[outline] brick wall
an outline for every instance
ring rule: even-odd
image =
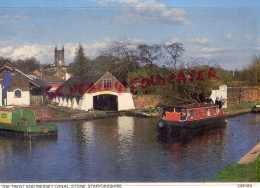
[[[156,106],[161,103],[162,99],[161,101],[160,96],[156,95],[133,95],[133,99],[135,107],[135,108],[139,109],[142,108],[146,108],[150,106]]]
[[[9,88],[8,86],[8,91],[11,92],[17,89],[19,89],[23,91],[29,91],[29,83],[28,79],[24,78],[23,76],[18,73],[14,71],[11,72],[10,70],[4,70],[0,72],[0,84],[2,84],[3,86],[4,80],[4,73],[6,72],[10,72],[11,74],[11,84],[12,84]]]
[[[228,106],[236,104],[243,102],[250,101],[260,100],[259,97],[260,92],[258,92],[260,88],[254,87],[228,87],[227,90],[227,100]],[[135,108],[139,109],[142,108],[146,108],[150,106],[155,106],[159,104],[162,104],[162,101],[158,95],[133,95],[134,105],[135,103]]]
[[[23,91],[29,91],[29,80],[18,73],[17,72],[13,72],[12,75],[11,79],[12,83],[11,87],[8,88],[8,91],[13,91],[17,89],[21,89]]]
[[[256,100],[260,101],[260,86],[258,86],[258,99]]]
[[[258,96],[258,88],[256,87],[228,87],[228,91],[227,94],[228,94],[227,98],[228,102],[227,100],[229,106],[232,105],[237,104],[243,102],[249,101],[253,101],[257,100]]]
[[[44,103],[43,98],[43,96],[41,95],[30,95],[30,102],[31,106],[36,107],[42,105]]]

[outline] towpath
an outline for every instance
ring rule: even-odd
[[[259,143],[254,147],[243,157],[236,163],[238,164],[248,164],[254,162],[260,155],[260,143]]]

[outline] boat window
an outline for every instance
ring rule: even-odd
[[[214,115],[217,115],[219,111],[219,109],[218,108],[214,108]]]
[[[190,119],[194,119],[195,118],[195,114],[194,110],[191,110],[190,113]]]
[[[211,116],[210,109],[206,109],[206,114],[207,116]]]
[[[200,108],[199,110],[199,115],[200,119],[202,117],[202,113]]]
[[[13,97],[17,98],[21,98],[21,90],[18,89],[14,91],[14,95],[16,95]]]

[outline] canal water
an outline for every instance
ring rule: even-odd
[[[147,118],[127,117],[128,116],[84,122],[60,122],[56,123],[59,130],[57,139],[31,140],[25,140],[6,138],[0,137],[0,182],[113,182],[200,182],[205,179],[214,179],[219,170],[224,169],[227,165],[235,163],[260,141],[260,114],[248,114],[229,118],[227,127],[220,130],[211,131],[185,142],[175,143],[159,140],[155,120]]]

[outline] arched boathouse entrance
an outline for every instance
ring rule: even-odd
[[[118,109],[118,96],[109,94],[105,94],[101,95],[93,96],[93,106],[94,110],[107,111],[117,111]]]

